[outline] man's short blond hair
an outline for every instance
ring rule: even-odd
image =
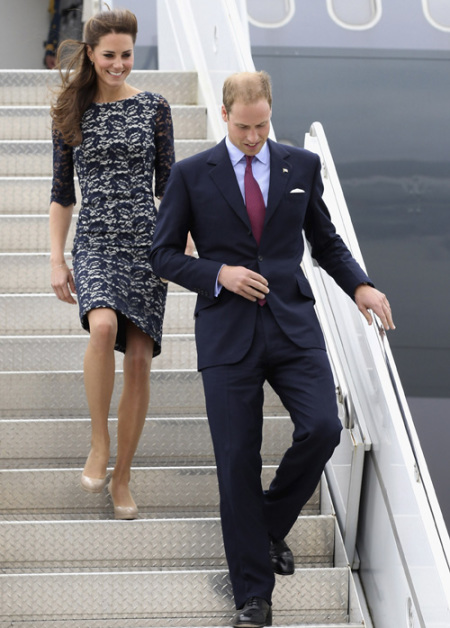
[[[272,106],[272,94],[271,79],[268,73],[264,71],[257,72],[241,72],[230,75],[225,81],[223,87],[223,104],[228,115],[235,101],[239,101],[245,104],[252,104],[262,99],[266,100],[271,108]]]

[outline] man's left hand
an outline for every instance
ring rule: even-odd
[[[384,330],[395,329],[390,305],[386,295],[382,293],[375,288],[365,284],[361,284],[356,288],[354,296],[357,306],[366,319],[369,325],[374,321],[370,310],[379,317],[383,326]]]

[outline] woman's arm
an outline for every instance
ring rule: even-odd
[[[54,201],[50,203],[49,221],[51,253],[50,251],[51,274],[51,285],[58,299],[75,305],[76,301],[72,296],[76,291],[73,276],[71,271],[68,267],[65,258],[65,249],[67,237],[72,220],[73,208],[73,204],[66,207]]]

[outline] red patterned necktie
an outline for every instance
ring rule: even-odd
[[[246,155],[246,164],[244,180],[245,198],[245,202],[251,225],[253,234],[259,246],[263,229],[266,208],[265,207],[264,199],[260,188],[252,173],[252,164],[253,156]],[[257,299],[260,306],[264,305],[267,299]]]

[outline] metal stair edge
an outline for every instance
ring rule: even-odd
[[[82,614],[82,619],[122,619],[125,628],[127,616],[144,619],[152,626],[152,620],[158,625],[171,619],[164,625],[175,626],[184,624],[186,616],[205,626],[213,622],[215,617],[228,622],[234,612],[228,573],[226,569],[211,570],[190,570],[147,572],[113,572],[73,573],[0,575],[0,583],[7,587],[8,594],[7,605],[0,613],[8,612],[8,618],[15,621],[32,614],[35,619],[64,619]],[[289,578],[278,577],[273,597],[274,611],[278,620],[289,617],[291,623],[293,618],[318,622],[326,620],[330,623],[348,622],[348,568],[300,568]],[[108,599],[107,605],[99,603],[101,599]],[[177,591],[175,610],[173,591]],[[78,605],[82,600],[82,611]]]

